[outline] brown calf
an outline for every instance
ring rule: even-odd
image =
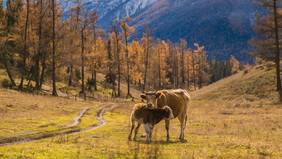
[[[146,106],[148,105],[143,103],[139,103],[134,105],[133,110],[131,114],[131,129],[129,134],[128,139],[131,140],[132,133],[134,128],[135,128],[135,134],[133,140],[136,140],[136,136],[138,132],[138,130],[142,123],[144,126],[146,134],[146,138],[147,142],[150,142],[152,137],[152,133],[154,126],[162,120],[165,119],[167,120],[175,118],[174,117],[172,111],[168,106],[164,106],[163,108],[155,108],[151,109]],[[138,124],[136,128],[135,127],[135,122],[139,123]]]
[[[172,112],[173,112],[174,118],[178,118],[181,124],[181,130],[179,138],[182,140],[184,139],[184,130],[186,126],[187,118],[188,102],[189,104],[190,99],[190,95],[184,90],[179,89],[177,90],[160,90],[156,92],[143,92],[145,93],[140,95],[141,98],[147,101],[148,107],[156,108],[160,108],[167,105],[167,106],[171,108]],[[166,120],[167,140],[171,139],[170,138],[169,128],[170,122],[169,120]]]

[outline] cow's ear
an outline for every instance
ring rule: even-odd
[[[161,95],[163,93],[158,92],[157,94],[156,92],[156,98],[158,99]]]
[[[144,94],[140,94],[140,98],[146,100],[146,95]]]

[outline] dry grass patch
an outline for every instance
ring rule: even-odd
[[[0,136],[12,135],[29,131],[55,127],[68,124],[72,121],[75,115],[82,109],[89,106],[94,105],[94,103],[85,103],[67,99],[48,96],[43,96],[33,95],[25,93],[21,93],[13,90],[0,89],[0,113],[1,117],[0,124]]]
[[[104,158],[280,158],[282,155],[282,124],[282,105],[277,102],[278,98],[272,78],[274,73],[272,70],[258,69],[249,69],[248,73],[239,73],[195,92],[191,93],[192,100],[189,106],[188,123],[185,132],[185,141],[180,142],[178,138],[180,131],[180,124],[177,119],[171,120],[171,141],[166,143],[166,136],[165,125],[163,121],[155,127],[153,135],[153,142],[149,144],[146,143],[146,139],[139,136],[144,133],[143,125],[140,129],[136,142],[127,140],[130,125],[129,118],[130,113],[134,104],[130,102],[119,103],[117,107],[107,111],[104,118],[105,120],[109,121],[107,125],[94,130],[88,131],[73,135],[50,138],[30,143],[0,147],[0,157],[7,158]],[[92,117],[89,113],[89,117],[85,122]],[[258,88],[253,84],[258,83]],[[5,111],[12,109],[8,107]],[[263,91],[271,91],[268,93]]]

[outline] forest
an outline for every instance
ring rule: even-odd
[[[121,80],[127,81],[127,97],[131,97],[130,86],[134,86],[144,90],[174,88],[183,88],[191,90],[195,90],[235,73],[241,69],[248,67],[248,64],[240,64],[238,60],[232,55],[229,61],[225,61],[207,60],[207,53],[204,46],[194,42],[194,48],[188,48],[186,40],[180,38],[178,43],[172,43],[169,39],[165,40],[152,37],[148,24],[146,27],[146,31],[141,38],[138,38],[134,32],[134,28],[127,24],[133,19],[126,17],[120,20],[116,19],[106,30],[99,27],[99,16],[97,11],[91,12],[87,11],[79,0],[75,1],[76,6],[70,9],[69,15],[65,15],[63,11],[63,6],[55,1],[45,0],[28,0],[23,2],[19,0],[8,0],[5,8],[2,4],[0,7],[0,35],[1,39],[0,44],[0,52],[1,62],[0,67],[5,69],[9,77],[9,81],[6,80],[4,85],[11,87],[17,87],[21,90],[27,89],[37,91],[41,89],[44,82],[52,81],[53,89],[53,95],[57,96],[56,87],[56,81],[62,81],[68,83],[69,86],[77,86],[81,87],[81,93],[84,94],[85,90],[97,90],[96,74],[101,71],[105,76],[105,81],[112,85],[112,96],[120,96],[120,86]],[[17,85],[16,79],[20,79]]]

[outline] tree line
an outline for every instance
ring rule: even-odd
[[[52,81],[53,95],[57,96],[56,85],[57,81],[67,82],[69,86],[81,86],[81,94],[85,94],[86,89],[92,89],[97,90],[97,73],[101,72],[105,74],[105,79],[111,86],[113,96],[121,96],[121,81],[125,80],[127,84],[127,97],[131,97],[130,86],[136,86],[143,90],[173,88],[181,88],[194,90],[208,84],[235,73],[239,70],[239,62],[232,56],[229,61],[224,62],[212,61],[207,61],[207,53],[202,46],[195,42],[193,48],[188,48],[186,40],[180,38],[179,43],[173,43],[169,40],[166,41],[153,37],[148,25],[146,25],[146,31],[140,39],[134,36],[135,29],[128,24],[132,19],[128,17],[119,20],[117,19],[110,25],[108,31],[99,28],[98,23],[99,16],[97,11],[91,12],[85,10],[83,5],[80,0],[74,0],[75,7],[70,8],[69,18],[65,20],[62,6],[54,0],[7,0],[6,7],[0,6],[0,53],[1,61],[0,66],[6,70],[12,86],[16,86],[22,90],[31,87],[36,90],[41,90],[44,82]],[[16,83],[16,79],[21,79],[17,82]]]

